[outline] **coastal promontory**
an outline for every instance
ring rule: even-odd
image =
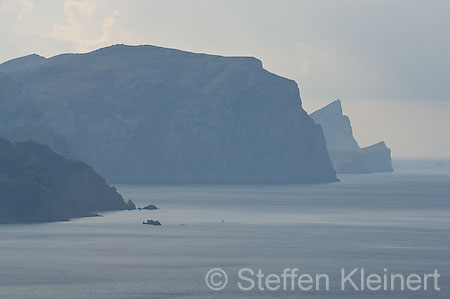
[[[361,148],[358,144],[353,135],[353,131],[349,117],[343,114],[341,100],[337,100],[311,114],[311,116],[316,123],[321,125],[326,139],[327,147],[331,160],[335,168],[338,173],[364,173],[393,172],[391,157],[391,151],[383,141],[367,147]]]

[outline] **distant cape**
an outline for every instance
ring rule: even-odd
[[[387,172],[392,172],[391,152],[384,142],[382,141],[370,146],[361,149],[353,135],[350,119],[345,115],[343,115],[341,102],[339,99],[309,115],[316,123],[321,125],[326,139],[327,147],[331,160],[335,168],[338,173],[364,173]]]
[[[0,64],[0,93],[4,93],[0,106],[0,134],[12,140],[35,140],[49,145],[60,154],[89,163],[110,181],[128,183],[171,184],[250,183],[312,183],[336,181],[336,173],[329,159],[322,130],[303,110],[297,84],[293,81],[273,74],[264,69],[260,60],[252,57],[228,57],[194,53],[152,46],[136,46],[117,45],[82,54],[64,54],[46,59],[35,54]]]

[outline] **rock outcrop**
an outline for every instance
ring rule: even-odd
[[[156,205],[150,204],[141,209],[146,210],[158,210],[158,207]]]
[[[90,166],[78,161],[68,160],[53,152],[49,147],[33,142],[10,142],[0,137],[0,223],[31,222],[41,222],[65,220],[71,218],[87,216],[95,216],[97,211],[116,210],[124,210],[131,209],[134,204],[130,203],[126,204],[121,196],[114,187],[107,185],[104,179],[95,172]]]
[[[226,57],[193,53],[151,46],[134,46],[116,45],[85,54],[64,54],[47,59],[30,56],[0,65],[0,70],[20,86],[25,99],[31,103],[14,109],[34,107],[35,118],[16,116],[13,123],[0,122],[0,134],[16,140],[32,139],[48,144],[59,153],[91,164],[110,181],[159,184],[208,183],[304,183],[336,181],[336,174],[329,159],[322,131],[303,110],[297,85],[294,81],[283,78],[266,71],[259,60],[251,57]],[[4,116],[0,108],[0,119]]]
[[[381,142],[364,148],[360,148],[353,135],[350,119],[342,113],[341,100],[337,100],[318,110],[310,115],[316,123],[321,125],[326,139],[328,151],[332,162],[335,168],[338,173],[364,173],[387,172],[392,172],[391,152],[384,142]]]

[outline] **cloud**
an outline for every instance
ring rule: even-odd
[[[25,16],[33,10],[35,5],[33,1],[34,0],[2,0],[4,1],[0,1],[0,12],[8,13],[12,13],[15,14],[18,20],[22,20]]]
[[[111,39],[111,33],[117,21],[118,16],[119,14],[117,10],[112,14],[113,15],[108,16],[103,20],[102,25],[103,32],[99,39],[98,38],[98,43],[103,44],[109,42]]]
[[[50,37],[73,44],[77,51],[86,51],[106,45],[111,42],[111,33],[117,21],[119,14],[117,10],[113,12],[105,17],[98,17],[98,11],[99,11],[93,1],[85,0],[66,0],[64,7],[64,13],[66,21],[64,24],[53,23]]]

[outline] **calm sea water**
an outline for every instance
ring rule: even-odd
[[[109,298],[298,298],[450,298],[450,169],[433,167],[431,163],[415,164],[400,161],[397,165],[398,172],[391,174],[356,175],[340,176],[341,182],[321,185],[231,186],[117,186],[124,197],[133,199],[139,207],[151,203],[160,207],[160,211],[129,211],[105,213],[104,217],[78,219],[68,222],[27,225],[0,225],[0,298]],[[352,269],[364,267],[366,272],[382,274],[385,267],[391,273],[429,273],[438,268],[441,275],[439,282],[441,291],[340,291],[340,268]],[[330,291],[242,291],[237,286],[237,271],[244,267],[269,273],[281,274],[284,268],[299,268],[302,273],[324,273],[330,276]],[[205,283],[205,273],[216,266],[228,272],[229,283],[224,290],[215,292],[208,289]],[[161,220],[163,227],[144,226],[141,222],[148,219]]]

